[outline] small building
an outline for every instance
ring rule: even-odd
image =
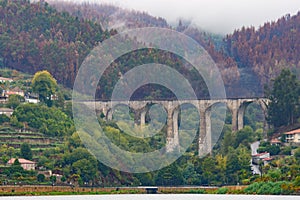
[[[277,146],[281,146],[281,141],[277,138],[273,138],[270,142],[271,145]]]
[[[53,174],[52,175],[52,170],[45,170],[43,171],[38,171],[38,174],[42,174],[47,178],[51,177]]]
[[[3,95],[4,96],[0,96],[0,103],[6,103],[8,101],[8,97],[7,97]]]
[[[27,93],[25,96],[25,102],[30,103],[34,103],[35,104],[40,102],[38,94],[32,93]]]
[[[289,143],[300,143],[300,129],[298,129],[284,133],[286,142]]]
[[[10,78],[0,77],[0,83],[11,82],[13,82],[13,79]]]
[[[27,98],[26,96],[25,101],[27,103],[32,103],[36,104],[40,102],[40,100],[35,98]]]
[[[25,95],[23,90],[21,90],[18,86],[10,90],[5,91],[5,96],[9,97],[10,95],[14,94],[19,95],[23,97],[25,96],[23,95]]]
[[[0,114],[3,114],[9,117],[13,114],[14,110],[9,108],[0,108]]]
[[[273,159],[272,157],[268,157],[270,158],[266,158],[262,159],[262,160],[264,164],[265,165],[269,164]]]
[[[21,166],[24,170],[35,170],[37,164],[35,163],[37,162],[35,162],[21,158],[18,158],[18,160]],[[8,165],[12,165],[15,162],[16,158],[11,158],[7,163]]]
[[[267,161],[267,159],[271,158],[270,155],[270,153],[266,152],[262,153],[260,153],[258,154],[252,155],[252,163],[258,165],[259,165],[260,161]]]

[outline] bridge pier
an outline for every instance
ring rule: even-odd
[[[140,124],[141,128],[144,128],[146,123],[146,115],[147,111],[148,110],[144,109],[141,111],[140,118]]]
[[[176,110],[174,105],[170,101],[167,107],[167,116],[168,114],[167,121],[167,139],[166,150],[167,152],[171,152],[175,150],[178,151],[179,151],[179,142],[178,123],[178,114],[179,114],[178,110]]]
[[[148,105],[156,104],[160,104],[166,109],[167,113],[167,122],[166,151],[171,152],[175,150],[180,150],[180,142],[178,122],[179,114],[179,105],[185,103],[193,105],[198,109],[200,117],[200,125],[199,134],[198,145],[199,156],[206,155],[211,152],[212,148],[211,114],[212,105],[213,106],[219,103],[226,104],[228,108],[232,114],[232,130],[235,131],[241,130],[244,126],[244,122],[243,119],[246,109],[249,104],[254,102],[260,105],[264,113],[265,117],[267,116],[267,106],[270,100],[266,99],[224,99],[222,100],[196,100],[190,101],[186,100],[182,101],[133,101],[105,102],[99,102],[87,101],[83,103],[87,106],[101,112],[105,115],[105,119],[109,121],[113,119],[113,106],[120,104],[127,105],[134,110],[139,115],[135,117],[135,122],[138,122],[141,127],[142,128],[146,126],[146,114],[148,109]],[[266,121],[264,123],[264,130],[265,135],[269,127]]]

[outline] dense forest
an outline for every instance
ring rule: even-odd
[[[31,73],[44,69],[48,70],[58,81],[71,89],[79,67],[92,48],[109,36],[115,34],[116,30],[104,30],[97,21],[76,16],[72,16],[66,12],[59,12],[52,8],[47,3],[41,2],[31,4],[27,1],[11,1],[1,1],[1,24],[2,24],[0,41],[1,45],[0,49],[1,63],[4,67],[8,67]],[[116,61],[123,65],[118,64],[119,72],[114,69],[115,73],[104,79],[108,80],[117,81],[118,74],[125,72],[124,66],[129,65],[133,67],[137,64],[153,62],[157,60],[179,66],[184,62],[169,53],[150,53],[152,50],[140,52],[133,52],[132,55],[125,55],[123,59]],[[199,33],[196,29],[191,29],[185,32],[195,35],[198,41],[205,46],[217,63],[222,73],[225,84],[230,88],[239,78],[237,66],[231,58],[215,51],[213,43],[204,38],[204,34]],[[160,19],[151,18],[150,22],[143,22],[148,18],[146,14],[137,12],[135,15],[144,17],[137,17],[137,19],[141,18],[141,27],[151,24],[156,26],[167,27]],[[199,98],[203,98],[207,92],[202,93],[203,83],[199,84],[197,80],[185,73],[194,73],[192,72],[183,72],[195,86],[195,90],[202,91],[198,93]],[[100,87],[98,98],[108,98],[113,86]],[[156,89],[150,85],[148,95]],[[83,10],[88,6],[82,6],[82,13],[88,12]],[[165,99],[171,95],[162,93]],[[149,57],[148,62],[146,59],[140,60],[141,57]],[[178,30],[184,31],[185,29],[182,25]],[[93,4],[87,7],[92,8]],[[201,80],[201,77],[196,78]]]
[[[112,5],[106,4],[89,3],[87,2],[79,3],[67,1],[61,1],[49,0],[48,3],[60,11],[65,11],[71,13],[72,15],[81,19],[87,19],[92,20],[102,25],[106,29],[112,29],[123,30],[128,28],[153,27],[157,27],[168,28],[170,27],[166,21],[166,20],[160,17],[154,17],[145,12],[134,11],[134,10],[130,11]]]
[[[299,64],[299,59],[297,55],[299,54],[299,25],[300,13],[294,16],[287,15],[275,21],[266,23],[258,29],[251,27],[243,27],[235,32],[224,37],[208,33],[196,27],[190,26],[189,23],[184,23],[180,20],[177,27],[174,28],[179,32],[183,32],[197,41],[206,49],[217,64],[221,71],[225,83],[228,96],[232,97],[259,96],[263,96],[265,84],[269,84],[271,80],[278,76],[282,69],[287,68],[292,69],[293,72],[298,72]],[[143,12],[125,10],[111,5],[101,5],[85,3],[82,4],[76,3],[53,1],[48,2],[61,11],[67,11],[73,15],[82,18],[96,21],[101,24],[106,24],[106,27],[113,27],[113,25],[120,30],[125,30],[129,28],[150,27],[167,27],[172,28],[163,19],[153,17]]]
[[[66,2],[50,1],[50,5],[55,5],[55,9],[43,1],[30,4],[28,1],[18,1],[2,0],[0,7],[1,20],[0,37],[0,64],[4,67],[8,67],[31,73],[44,69],[48,70],[61,83],[68,87],[72,88],[77,72],[81,64],[90,51],[100,42],[114,34],[119,30],[151,26],[156,27],[171,28],[164,19],[151,16],[143,12],[124,10],[111,5],[99,5],[86,3],[80,4]],[[253,27],[243,28],[225,37],[223,42],[222,37],[204,32],[195,27],[187,25],[181,21],[175,29],[188,35],[197,41],[206,49],[217,64],[221,72],[228,96],[230,97],[263,96],[263,87],[279,74],[283,68],[289,68],[296,73],[299,66],[299,39],[298,35],[300,14],[293,16],[288,15],[275,22],[268,22],[257,30]],[[184,64],[181,60],[167,53],[154,53],[150,50],[141,53],[133,52],[133,55],[128,55],[117,61],[118,71],[114,70],[115,74],[103,78],[107,80],[113,79],[111,86],[99,87],[98,98],[109,98],[114,83],[118,78],[118,74],[124,73],[126,65],[134,66],[137,64],[155,61],[163,61],[179,66]],[[142,89],[149,94],[135,94],[139,98],[144,98],[154,93],[157,88],[153,86],[148,86]],[[194,82],[199,98],[204,98],[207,92],[203,92],[204,83]],[[103,30],[107,28],[111,28],[118,23],[122,24],[123,28],[117,27],[113,29]],[[172,96],[162,89],[164,98]],[[192,83],[195,78],[185,74]],[[150,59],[138,60],[142,57],[147,57]],[[116,20],[120,20],[121,15],[122,22]]]
[[[151,27],[172,28],[165,20],[159,17],[154,17],[144,12],[126,10],[112,5],[89,3],[78,3],[62,1],[48,1],[50,5],[52,5],[60,11],[66,11],[77,17],[94,21],[109,28],[115,28],[120,31],[127,30],[133,28]],[[181,19],[178,24],[174,29],[191,37],[206,49],[217,65],[221,72],[224,83],[227,87],[227,91],[229,95],[234,96],[234,91],[240,77],[236,62],[232,58],[217,50],[220,49],[220,45],[223,37],[200,30],[196,27],[190,26]],[[154,61],[157,56],[160,60],[160,64],[163,60],[167,63],[173,63],[183,65],[183,63],[177,59],[173,60],[172,55],[164,54],[159,56],[156,54],[147,56],[151,58],[147,62]],[[145,56],[134,53],[135,62],[131,57],[131,61],[122,65],[133,65],[144,61],[139,59]],[[203,84],[196,83],[194,85],[198,85],[195,89],[200,99],[201,98],[205,98],[205,94],[199,91]],[[193,82],[193,78],[189,76],[189,81]],[[125,58],[120,61],[126,61],[129,60]],[[167,94],[164,96],[168,97],[171,95]],[[155,91],[153,89],[149,91]]]
[[[278,76],[282,69],[288,68],[295,72],[299,72],[300,62],[299,58],[300,48],[300,12],[294,16],[287,15],[275,21],[266,23],[261,27],[256,30],[254,27],[244,27],[227,36],[225,39],[225,44],[226,51],[237,63],[240,68],[251,68],[254,73],[256,74],[262,85],[268,83],[277,76]]]
[[[0,54],[2,67],[10,67],[24,72],[28,72],[32,74],[40,70],[45,69],[52,73],[58,81],[68,87],[72,87],[76,75],[81,63],[90,50],[99,42],[110,36],[110,33],[102,30],[102,27],[94,22],[81,20],[71,16],[66,12],[58,12],[46,3],[34,3],[30,4],[27,0],[18,1],[4,0],[0,0]]]

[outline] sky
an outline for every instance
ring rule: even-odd
[[[258,27],[268,21],[273,21],[289,13],[292,15],[300,11],[300,0],[68,0],[71,1],[76,1],[103,2],[130,9],[145,11],[154,16],[159,16],[167,19],[168,23],[173,24],[177,23],[179,19],[183,19],[190,20],[194,26],[196,25],[205,30],[217,33],[225,34],[232,33],[235,29],[239,29],[243,26],[253,26]]]

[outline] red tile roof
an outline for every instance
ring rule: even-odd
[[[290,131],[283,134],[290,135],[300,133],[300,129],[296,129],[297,130]]]
[[[270,153],[266,152],[263,152],[265,153],[261,153],[253,155],[251,155],[257,157],[262,156]]]
[[[281,141],[276,138],[273,138],[271,141],[271,143],[281,143]]]
[[[35,162],[21,158],[18,158],[19,163],[22,164],[36,164],[36,162]],[[6,163],[9,164],[13,164],[15,162],[16,158],[12,158]]]
[[[270,157],[271,158],[264,158],[263,161],[270,161],[274,159]]]

